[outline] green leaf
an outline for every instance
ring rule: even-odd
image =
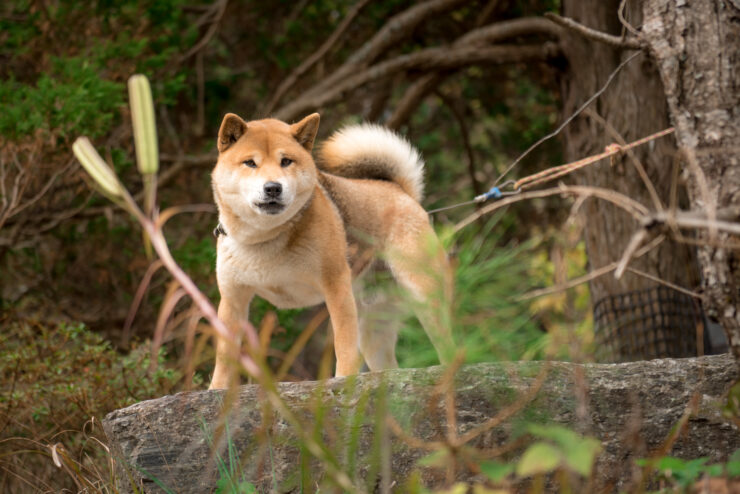
[[[435,491],[435,494],[464,494],[468,492],[468,487],[466,483],[462,482],[458,482],[449,488],[437,491]]]
[[[717,477],[722,476],[722,475],[724,471],[723,465],[719,464],[713,464],[715,465],[710,465],[706,467],[705,466],[704,473],[708,476],[713,477]]]
[[[727,466],[727,475],[730,477],[740,477],[740,461],[732,461],[727,463],[726,468]]]
[[[726,466],[727,470],[727,475],[731,477],[735,477],[740,476],[740,448],[731,455]]]
[[[425,456],[418,460],[418,464],[422,466],[433,467],[443,467],[447,465],[449,460],[449,454],[447,450],[440,449],[429,454]]]
[[[571,470],[584,476],[589,476],[596,456],[601,450],[601,444],[598,440],[588,437],[584,437],[574,431],[559,425],[554,424],[545,426],[541,425],[533,424],[528,427],[529,432],[534,435],[545,439],[549,439],[556,443],[564,454],[564,459],[566,464]]]
[[[704,464],[709,460],[706,458],[700,458],[686,461],[678,458],[668,457],[664,457],[659,460],[657,467],[667,478],[673,478],[680,486],[684,487],[689,485],[699,478],[707,468]]]
[[[562,460],[562,454],[556,447],[544,442],[539,442],[530,446],[523,455],[516,467],[516,474],[521,477],[524,477],[540,473],[546,473],[551,471],[558,467]]]
[[[581,442],[582,438],[579,434],[569,429],[559,425],[543,425],[533,424],[528,427],[528,431],[533,435],[537,436],[544,439],[550,439],[560,446],[562,449],[567,451],[568,449],[576,446]]]
[[[507,476],[513,472],[515,468],[513,464],[506,464],[497,462],[492,460],[490,461],[482,461],[479,465],[481,472],[494,482],[500,482]]]
[[[672,457],[663,457],[657,462],[656,469],[669,475],[676,471],[682,471],[685,467],[685,461],[681,459]]]
[[[565,450],[565,461],[569,468],[575,472],[587,478],[591,473],[595,458],[602,449],[600,441],[592,438],[582,438],[580,442],[571,448]]]
[[[650,464],[651,462],[651,460],[649,459],[641,458],[635,460],[635,463],[637,466],[644,467]]]

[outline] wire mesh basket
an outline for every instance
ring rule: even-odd
[[[622,362],[670,357],[688,357],[697,356],[698,339],[703,337],[703,316],[700,304],[690,296],[663,286],[658,286],[653,288],[607,296],[599,300],[594,307],[595,339],[597,343],[596,360],[603,362]]]

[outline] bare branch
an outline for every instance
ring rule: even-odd
[[[369,2],[369,0],[360,0],[350,9],[345,17],[333,32],[315,52],[295,69],[291,73],[279,86],[262,112],[265,116],[270,114],[281,99],[293,86],[298,79],[315,65],[318,61],[322,59],[330,49],[332,49],[359,13]]]
[[[527,192],[505,198],[492,203],[470,215],[455,225],[454,232],[457,232],[483,216],[501,208],[520,201],[529,199],[547,197],[560,194],[590,197],[594,197],[611,202],[633,216],[636,220],[640,221],[648,215],[649,211],[643,205],[627,196],[613,190],[598,187],[582,186],[566,186],[561,184],[559,187]]]
[[[458,107],[455,101],[449,96],[441,91],[436,91],[436,94],[441,98],[443,102],[451,111],[459,127],[463,146],[465,148],[468,160],[468,172],[471,180],[473,191],[476,196],[480,195],[483,191],[480,183],[476,177],[475,155],[470,142],[469,133],[465,117],[462,112]]]
[[[512,37],[535,34],[543,34],[558,37],[560,29],[552,23],[542,18],[530,17],[501,22],[476,29],[459,38],[452,46],[457,47],[469,44],[495,43]],[[386,122],[386,126],[393,129],[398,129],[408,118],[418,106],[427,94],[439,85],[446,75],[442,71],[430,74],[423,75],[410,86],[398,104],[393,114]],[[493,8],[496,2],[492,2],[487,8]]]
[[[554,57],[560,52],[557,46],[551,43],[532,45],[503,45],[487,47],[473,46],[465,46],[457,48],[438,47],[430,48],[407,54],[379,63],[353,76],[348,77],[328,90],[319,92],[312,91],[311,93],[276,112],[276,118],[287,121],[309,111],[339,99],[348,92],[372,81],[387,77],[403,70],[449,70],[479,63],[499,64],[535,60],[545,61]]]
[[[566,282],[555,286],[534,290],[526,293],[520,296],[516,297],[515,301],[525,301],[534,298],[560,292],[590,281],[611,272],[617,268],[618,263],[616,261],[596,269],[585,275],[569,280]],[[637,259],[658,246],[666,238],[661,234],[644,247],[634,254],[634,258]]]
[[[691,290],[684,288],[660,278],[628,266],[627,271],[628,271],[634,274],[656,282],[677,291],[698,299],[704,299],[703,295]]]
[[[187,165],[196,166],[215,165],[218,155],[215,153],[205,153],[207,154],[193,155],[186,155],[180,156],[168,154],[164,154],[160,155],[160,160],[166,162],[178,162],[180,161]]]
[[[623,61],[609,76],[602,87],[598,91],[592,95],[572,114],[559,125],[555,130],[544,136],[537,141],[528,148],[507,167],[494,183],[496,185],[525,157],[534,149],[547,140],[557,135],[578,115],[604,92],[608,88],[612,81],[621,70],[625,66],[643,52],[636,52]]]
[[[402,39],[407,36],[422,22],[429,17],[451,9],[460,4],[464,3],[464,0],[431,0],[411,7],[394,16],[367,42],[352,55],[348,59],[337,72],[336,78],[340,78],[353,70],[358,65],[370,63],[389,48],[395,45]]]
[[[377,33],[350,56],[339,68],[308,91],[305,97],[309,99],[329,90],[346,78],[371,63],[381,54],[394,46],[404,38],[410,35],[416,27],[427,18],[435,14],[439,14],[454,7],[459,4],[463,3],[463,0],[429,0],[429,1],[416,5],[392,17]],[[277,113],[284,114],[289,113],[280,109]]]
[[[663,211],[663,206],[659,196],[651,180],[650,180],[644,167],[637,157],[635,153],[632,149],[627,149],[626,153],[634,165],[650,196],[656,210]],[[583,114],[590,117],[603,126],[603,127],[620,146],[627,146],[627,142],[619,132],[607,121],[592,108],[586,108]]]
[[[421,76],[409,86],[396,107],[393,113],[385,123],[386,127],[396,130],[407,121],[410,116],[429,92],[438,86],[444,79],[446,74],[443,72],[434,72]]]
[[[716,232],[721,231],[736,235],[740,235],[740,223],[718,219],[719,210],[713,215],[711,211],[703,212],[690,212],[678,211],[673,214],[669,212],[658,212],[643,218],[642,223],[647,227],[652,227],[658,224],[673,224],[680,228],[703,229]],[[729,210],[725,210],[725,214],[731,214]],[[735,214],[732,218],[738,218]]]
[[[218,28],[218,25],[226,9],[229,0],[220,0],[215,4],[213,6],[213,10],[206,13],[203,17],[209,17],[213,16],[213,19],[206,33],[201,40],[184,55],[180,59],[180,63],[185,61],[205,47],[215,34]]]
[[[612,35],[585,26],[572,19],[562,17],[554,13],[549,12],[544,14],[544,16],[554,22],[588,39],[609,45],[614,47],[626,49],[639,50],[644,48],[643,44],[640,40],[632,38],[623,39],[622,37]]]
[[[556,38],[560,37],[562,33],[561,29],[548,20],[541,17],[524,17],[521,18],[499,22],[473,30],[462,36],[456,40],[453,46],[458,46],[464,44],[489,44],[498,42],[520,36],[531,35],[544,35]]]
[[[638,31],[628,22],[624,16],[624,11],[626,4],[627,0],[622,0],[618,9],[617,13],[618,17],[624,28],[631,32],[634,36],[639,38],[641,36],[639,31]]]
[[[648,235],[648,232],[644,227],[633,234],[621,258],[615,271],[614,276],[616,279],[620,279],[628,265],[628,264],[639,247]]]
[[[481,11],[477,21],[476,22],[476,27],[479,27],[487,23],[492,14],[495,12],[502,2],[499,0],[489,0],[485,7]]]

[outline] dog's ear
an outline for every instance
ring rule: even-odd
[[[310,152],[312,149],[319,125],[320,117],[318,113],[313,113],[295,124],[291,125],[291,133],[296,140],[308,151]]]
[[[219,132],[217,146],[219,152],[223,152],[233,145],[247,130],[247,125],[245,121],[234,113],[227,113],[222,122]]]

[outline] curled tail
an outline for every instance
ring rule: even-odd
[[[362,124],[345,127],[333,134],[322,146],[318,154],[317,164],[320,170],[343,177],[385,180],[397,183],[406,193],[420,203],[423,196],[423,173],[424,163],[418,151],[403,138],[387,128],[372,124]]]

